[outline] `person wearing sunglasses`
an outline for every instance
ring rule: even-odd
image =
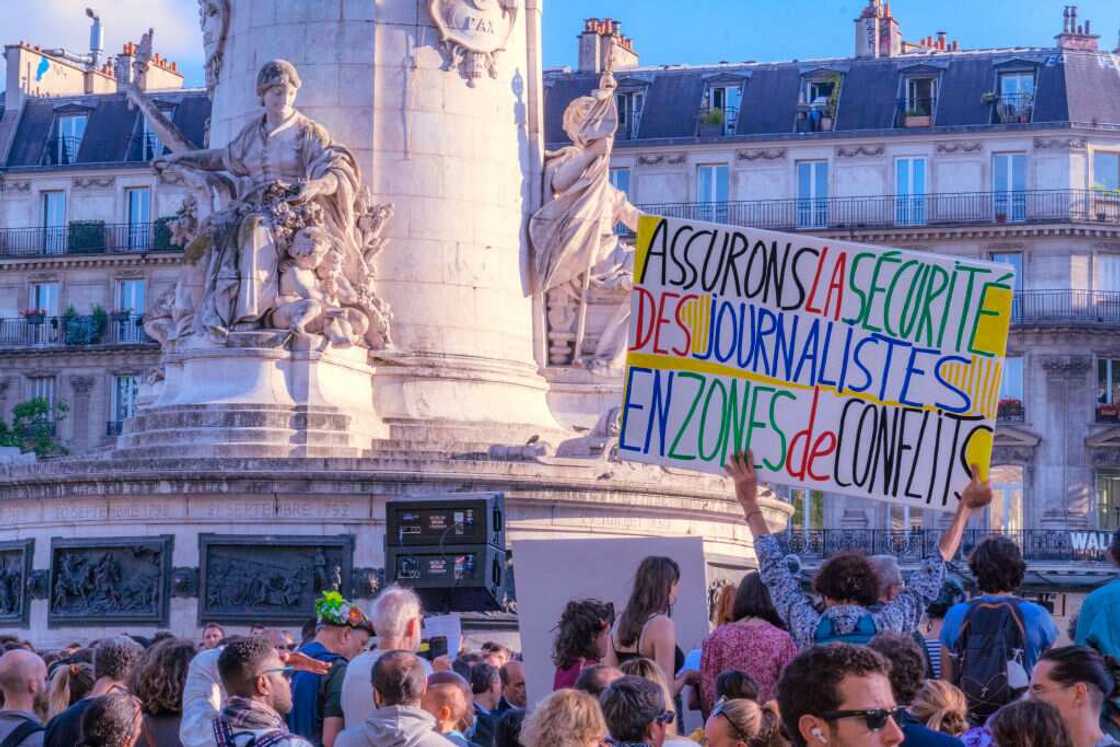
[[[291,710],[293,702],[292,690],[287,677],[293,670],[282,663],[273,644],[265,637],[235,639],[222,649],[218,661],[218,669],[223,686],[230,697],[214,723],[215,744],[219,747],[242,747],[247,744],[266,743],[275,747],[312,747],[310,742],[289,732],[285,717]]]
[[[611,684],[602,694],[600,704],[611,738],[611,743],[617,747],[662,747],[665,742],[668,727],[675,717],[675,713],[667,708],[663,689],[652,682],[636,676],[624,676]]]
[[[751,741],[759,736],[762,726],[762,712],[757,703],[746,699],[722,699],[715,704],[705,725],[704,732],[707,747],[749,747]]]
[[[814,646],[802,652],[788,665],[778,684],[778,704],[782,719],[795,747],[895,747],[903,743],[904,735],[899,723],[903,715],[894,698],[889,677],[891,664],[879,653],[866,647],[847,644],[831,644],[826,646]]]

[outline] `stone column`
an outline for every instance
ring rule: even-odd
[[[215,91],[210,146],[221,147],[260,110],[255,88],[256,72],[265,61],[281,56],[295,64],[304,82],[295,107],[326,126],[336,140],[352,148],[377,202],[392,202],[396,210],[386,233],[390,242],[377,258],[378,292],[392,305],[396,352],[378,364],[374,387],[377,410],[385,419],[483,425],[498,424],[541,432],[559,427],[546,404],[546,385],[534,354],[533,303],[524,280],[529,251],[525,225],[540,190],[542,87],[539,44],[540,2],[518,0],[515,23],[492,69],[463,47],[444,46],[426,2],[395,0],[355,2],[281,2],[277,0],[234,0],[222,71]],[[461,0],[455,11],[461,20],[479,15],[482,4]]]
[[[1090,518],[1093,474],[1085,445],[1086,419],[1093,410],[1093,396],[1096,390],[1089,380],[1093,359],[1084,355],[1039,355],[1045,376],[1046,406],[1039,423],[1043,438],[1038,447],[1036,491],[1032,498],[1039,503],[1034,513],[1042,529],[1087,528]]]
[[[72,450],[76,452],[87,451],[92,445],[91,436],[92,406],[90,394],[97,379],[91,375],[73,375],[68,378],[72,394],[68,415],[72,423]]]

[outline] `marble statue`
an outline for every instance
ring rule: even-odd
[[[593,355],[584,361],[582,347],[586,327],[587,295],[592,286],[630,290],[632,285],[633,248],[620,240],[613,227],[620,222],[636,231],[639,212],[622,191],[609,183],[610,156],[619,119],[614,93],[617,84],[608,65],[591,95],[574,99],[563,113],[563,127],[573,145],[545,153],[544,188],[546,203],[531,217],[529,229],[533,252],[534,292],[542,293],[570,284],[580,283],[579,304],[574,360],[596,374],[613,375],[623,370],[628,334],[629,298],[612,313]]]
[[[273,60],[260,68],[256,89],[264,109],[225,148],[176,150],[153,164],[158,172],[173,170],[214,198],[221,185],[232,185],[232,195],[218,195],[197,225],[186,252],[187,263],[172,317],[192,316],[190,324],[174,324],[177,337],[202,331],[221,344],[251,338],[255,344],[276,344],[292,339],[297,345],[344,347],[354,345],[379,351],[391,345],[389,307],[375,294],[370,260],[384,243],[381,233],[391,213],[391,206],[374,204],[371,194],[362,188],[359,168],[350,150],[334,142],[325,128],[293,107],[301,81],[295,67],[283,60]]]
[[[207,90],[212,95],[221,72],[226,42],[229,31],[231,12],[230,0],[199,0],[199,9],[200,23],[203,33],[203,40],[205,55],[205,73]]]

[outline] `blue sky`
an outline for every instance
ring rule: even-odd
[[[866,0],[544,0],[544,63],[548,68],[576,64],[577,37],[585,18],[610,16],[622,21],[624,33],[633,38],[643,64],[696,64],[726,61],[807,59],[852,54],[853,23]],[[82,10],[92,4],[104,18],[107,52],[116,53],[125,40],[136,40],[149,25],[156,28],[156,48],[166,57],[181,63],[189,85],[202,85],[201,44],[196,0],[0,0],[0,26],[5,44],[25,40],[47,47],[63,46],[79,52],[88,48],[88,22]],[[964,47],[1047,46],[1061,29],[1062,0],[894,0],[891,11],[900,21],[904,38],[915,39],[944,30]],[[1115,49],[1120,25],[1119,0],[1081,0],[1079,19],[1090,19],[1105,49]]]

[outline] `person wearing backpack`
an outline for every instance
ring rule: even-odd
[[[217,747],[312,747],[310,742],[289,732],[284,717],[292,708],[292,690],[285,676],[289,669],[285,667],[271,642],[263,637],[248,637],[232,640],[222,649],[218,659],[218,673],[229,698],[213,723],[214,743]]]
[[[1014,595],[1024,579],[1026,566],[1019,548],[1008,536],[994,535],[983,540],[971,553],[968,564],[982,595],[955,605],[946,614],[941,633],[943,677],[959,687],[965,694],[968,701],[970,721],[980,725],[1000,707],[1018,698],[1029,685],[1029,673],[1041,656],[1057,640],[1058,632],[1048,610]]]
[[[846,553],[835,556],[823,564],[814,581],[814,588],[824,598],[825,610],[818,610],[785,560],[779,542],[770,533],[757,500],[757,478],[751,453],[734,455],[724,469],[734,481],[736,493],[752,535],[760,566],[760,574],[769,591],[772,603],[801,650],[811,646],[836,642],[866,645],[879,632],[911,633],[916,630],[927,605],[939,595],[945,571],[945,562],[956,554],[966,526],[973,513],[988,505],[992,498],[990,484],[979,479],[976,464],[971,467],[972,480],[961,494],[953,519],[940,538],[938,555],[927,559],[893,600],[873,610],[879,599],[879,580],[867,558],[857,553]]]
[[[47,676],[47,669],[43,660],[33,652],[21,649],[13,649],[0,656],[0,691],[3,695],[3,708],[0,712],[0,747],[42,747],[45,727],[36,715],[34,706],[37,698],[44,690]]]

